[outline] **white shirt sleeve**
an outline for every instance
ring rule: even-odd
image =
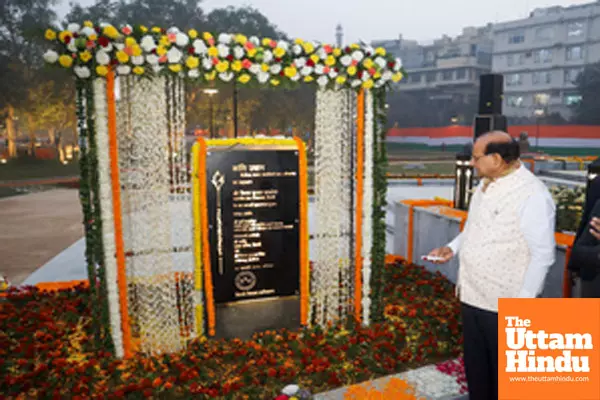
[[[525,274],[522,287],[519,294],[519,298],[535,298],[542,292],[547,274],[550,267],[554,264],[556,247],[555,238],[555,204],[550,194],[546,189],[533,195],[526,200],[521,210],[521,220],[520,227],[528,246],[530,253],[530,262]]]

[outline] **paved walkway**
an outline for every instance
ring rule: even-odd
[[[315,400],[344,400],[345,394],[353,391],[356,393],[355,387],[362,387],[368,390],[375,389],[385,395],[390,395],[384,391],[387,384],[394,379],[399,379],[407,383],[414,391],[415,396],[419,399],[428,400],[468,400],[468,396],[461,394],[461,388],[455,377],[439,371],[434,364],[420,368],[362,383],[357,385],[340,388],[332,391],[318,394],[315,395]]]
[[[6,275],[12,284],[21,284],[28,276],[83,236],[82,213],[77,189],[58,189],[53,190],[5,198],[0,199],[0,274]]]

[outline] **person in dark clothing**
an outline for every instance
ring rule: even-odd
[[[575,242],[571,253],[570,266],[572,265],[581,281],[581,289],[580,296],[583,298],[600,298],[600,198],[596,202],[588,217],[588,222],[584,227],[579,237]]]
[[[600,176],[591,181],[586,193],[586,199],[581,221],[580,225],[577,231],[569,263],[569,270],[573,276],[580,279],[580,296],[586,298],[593,298],[600,297]],[[600,167],[600,158],[592,162],[592,166]]]

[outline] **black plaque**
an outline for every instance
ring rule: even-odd
[[[295,295],[299,293],[299,190],[298,153],[293,150],[232,150],[210,149],[206,160],[210,256],[214,290],[215,304],[251,299]]]

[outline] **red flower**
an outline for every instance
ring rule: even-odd
[[[273,368],[269,368],[267,372],[269,377],[273,377],[277,376],[277,371]]]
[[[288,400],[289,398],[290,397],[284,394],[282,394],[278,396],[273,400]]]
[[[98,38],[98,44],[99,44],[103,47],[107,47],[109,45],[109,41],[107,37],[102,36]]]

